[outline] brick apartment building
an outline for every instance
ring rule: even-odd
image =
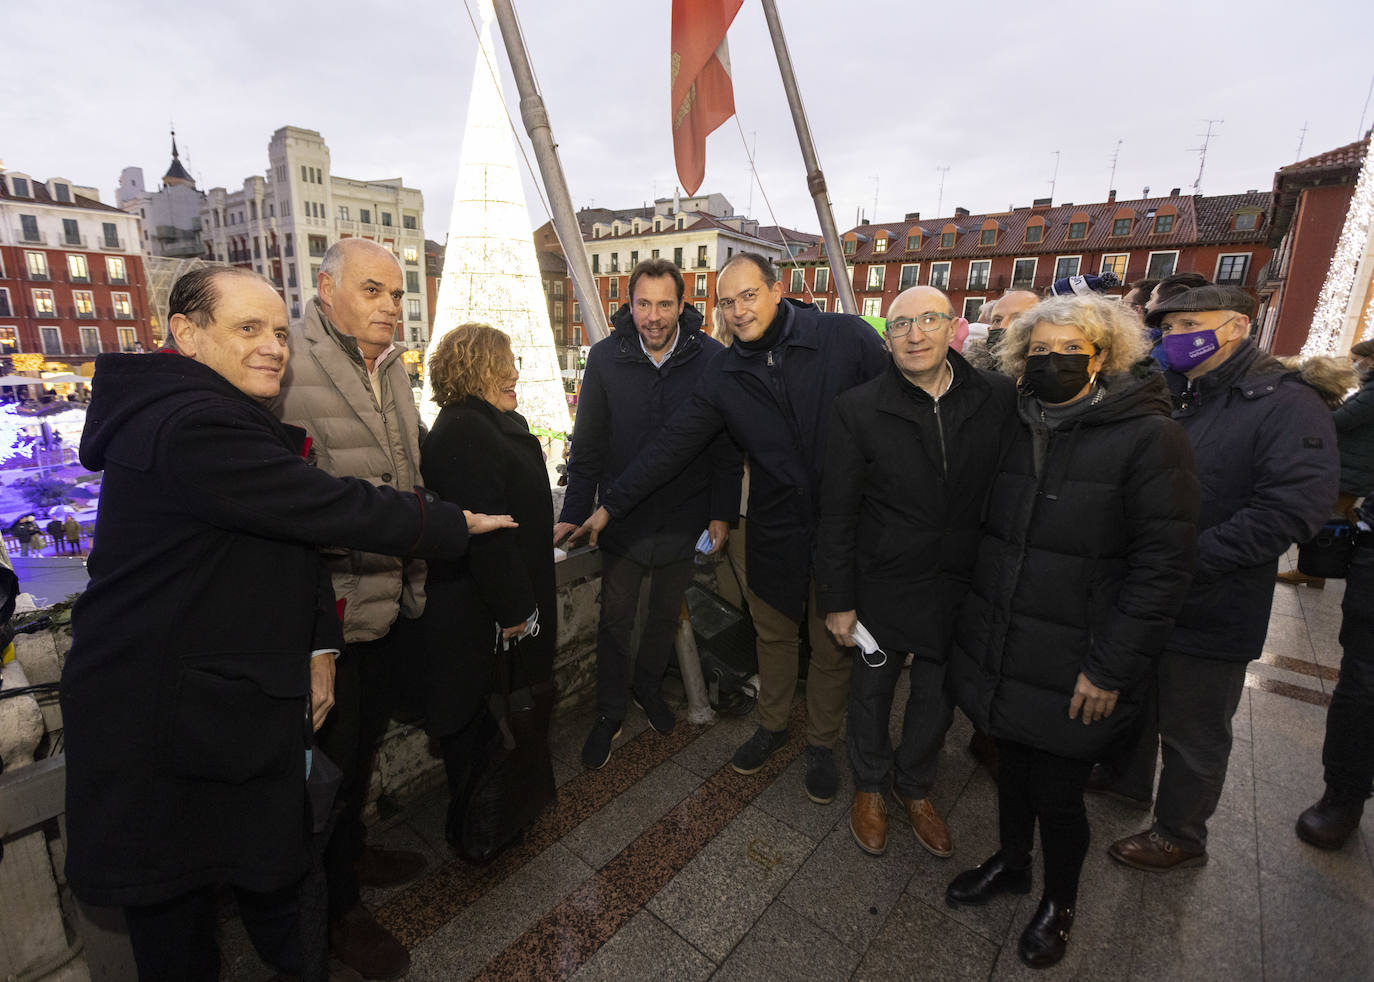
[[[1220,196],[1182,195],[1177,187],[1167,196],[1118,201],[1113,194],[1103,203],[1054,205],[1047,199],[999,213],[973,214],[959,207],[952,216],[924,219],[915,212],[898,221],[862,224],[842,234],[846,263],[863,313],[882,316],[899,291],[915,285],[933,285],[947,292],[957,310],[973,321],[983,303],[1010,289],[1046,290],[1055,280],[1074,275],[1113,271],[1124,283],[1194,270],[1214,281],[1254,290],[1258,272],[1271,258],[1265,227],[1271,193],[1254,191]],[[839,309],[823,244],[817,244],[783,265],[783,284],[787,295],[816,302],[823,310]]]
[[[50,360],[78,368],[105,351],[153,350],[138,217],[101,202],[98,190],[55,177],[43,182],[19,171],[0,171],[0,357],[20,353],[42,353]]]

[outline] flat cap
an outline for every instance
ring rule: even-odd
[[[1231,311],[1253,318],[1257,307],[1255,299],[1246,291],[1238,287],[1211,284],[1190,289],[1162,302],[1146,315],[1145,320],[1149,327],[1160,327],[1165,315],[1176,312]]]

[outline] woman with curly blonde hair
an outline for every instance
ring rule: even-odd
[[[1019,379],[1021,422],[993,485],[971,590],[960,614],[948,677],[958,702],[977,726],[997,740],[1000,850],[984,863],[955,877],[945,892],[950,906],[981,906],[998,894],[1029,892],[1034,829],[1039,824],[1045,893],[1020,939],[1019,957],[1032,968],[1051,966],[1065,954],[1090,832],[1082,795],[1093,763],[1132,735],[1132,718],[1141,706],[1147,667],[1163,646],[1191,579],[1200,499],[1189,440],[1171,416],[1171,398],[1161,375],[1149,366],[1142,327],[1126,306],[1094,297],[1062,297],[1044,300],[1013,320],[999,347],[1004,370]]]
[[[547,743],[548,712],[552,705],[552,670],[557,630],[552,532],[553,507],[542,447],[517,409],[518,366],[508,335],[486,324],[460,324],[441,339],[430,358],[429,375],[433,398],[442,408],[421,449],[424,485],[446,499],[480,511],[478,502],[502,502],[499,513],[511,515],[520,525],[475,539],[464,560],[430,563],[426,585],[427,729],[441,744],[451,793],[448,838],[470,858],[489,859],[490,855],[473,856],[462,835],[464,814],[478,760],[498,727],[487,707],[500,657],[513,693],[527,693],[542,721],[538,738]],[[552,771],[545,751],[538,772],[522,777],[552,799]],[[511,842],[524,830],[518,826],[507,829]]]

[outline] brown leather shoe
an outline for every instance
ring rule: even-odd
[[[946,823],[928,798],[918,799],[910,799],[895,791],[895,796],[906,812],[918,841],[929,853],[941,858],[947,858],[953,854],[952,838]]]
[[[1317,589],[1324,589],[1325,583],[1325,578],[1309,576],[1295,569],[1290,571],[1277,574],[1276,578],[1277,582],[1298,586],[1305,585]]]
[[[1120,863],[1139,870],[1154,872],[1162,872],[1178,869],[1205,865],[1208,858],[1206,852],[1187,849],[1178,846],[1151,829],[1116,841],[1108,849],[1109,856]]]
[[[882,794],[856,791],[851,804],[849,824],[854,840],[861,849],[870,855],[879,856],[885,852],[887,841],[886,807]]]
[[[427,865],[425,857],[417,852],[405,850],[394,850],[373,846],[366,846],[355,864],[355,869],[360,886],[378,888],[399,886],[414,880],[423,872]]]
[[[369,980],[389,980],[401,978],[410,968],[410,957],[406,949],[391,933],[381,926],[363,905],[359,904],[347,913],[331,923],[330,932],[331,953],[337,960]]]

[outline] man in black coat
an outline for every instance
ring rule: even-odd
[[[819,312],[814,306],[783,299],[775,268],[765,256],[744,252],[724,264],[717,281],[717,310],[737,340],[708,365],[687,406],[602,494],[602,505],[581,528],[596,538],[613,516],[619,521],[726,431],[747,454],[751,468],[746,540],[747,600],[756,631],[761,690],[757,701],[761,727],[737,750],[731,765],[741,774],[754,774],[787,739],[787,722],[798,676],[799,630],[812,585],[814,535],[819,514],[820,480],[832,403],[837,395],[881,373],[890,361],[876,331],[858,316]],[[833,753],[847,697],[851,662],[826,629],[815,602],[809,604],[808,631],[812,647],[807,684],[807,795],[819,804],[833,800],[839,783]]]
[[[672,651],[684,592],[692,577],[694,544],[709,525],[712,553],[721,547],[738,515],[743,460],[727,434],[720,434],[711,446],[690,462],[678,477],[641,502],[598,539],[602,555],[601,600],[597,658],[597,718],[582,750],[583,763],[591,769],[605,765],[625,715],[628,689],[658,732],[672,732],[675,716],[660,695],[661,681]],[[684,282],[679,268],[669,260],[653,259],[639,263],[629,275],[629,304],[617,310],[611,335],[591,347],[581,388],[562,514],[553,531],[556,544],[592,514],[598,488],[609,486],[644,447],[685,405],[711,357],[723,347],[701,331],[702,314],[684,303]],[[641,583],[651,576],[650,595],[630,684],[631,641]]]
[[[60,683],[67,761],[67,877],[77,897],[89,904],[124,907],[141,979],[194,980],[218,978],[215,888],[234,887],[245,926],[265,960],[291,973],[323,971],[323,946],[315,964],[303,963],[296,896],[308,863],[307,841],[312,820],[306,790],[314,733],[332,706],[334,655],[343,643],[328,576],[318,552],[325,545],[434,557],[458,556],[466,549],[468,533],[507,523],[465,514],[423,489],[404,492],[331,476],[307,464],[305,431],[280,423],[262,404],[277,394],[288,356],[285,306],[269,282],[247,270],[211,265],[184,275],[171,290],[169,325],[180,352],[100,355],[81,451],[82,465],[105,473],[87,589],[73,609],[73,642]]]
[[[1163,765],[1152,828],[1114,842],[1108,854],[1127,866],[1157,872],[1206,863],[1206,823],[1215,810],[1225,779],[1232,742],[1231,722],[1242,694],[1248,662],[1260,656],[1267,633],[1277,561],[1292,543],[1312,537],[1328,516],[1337,494],[1338,464],[1336,435],[1329,410],[1317,392],[1248,339],[1255,301],[1239,288],[1208,285],[1189,289],[1152,307],[1146,321],[1163,329],[1161,348],[1175,402],[1174,415],[1192,442],[1203,497],[1199,528],[1197,573],[1168,643],[1155,665],[1153,698],[1146,705],[1137,744],[1111,767],[1101,769],[1089,786],[1148,803],[1153,785],[1157,747],[1162,745]]]
[[[947,297],[936,288],[920,286],[901,293],[888,309],[886,334],[893,361],[882,375],[837,397],[827,446],[816,560],[817,600],[831,632],[843,646],[853,646],[854,625],[861,622],[882,651],[855,654],[848,713],[848,750],[856,788],[850,811],[850,831],[862,851],[881,856],[887,841],[885,793],[891,786],[924,849],[943,858],[954,852],[949,830],[930,800],[939,752],[954,709],[944,683],[954,616],[969,586],[985,498],[997,470],[1003,443],[1016,425],[1014,383],[1000,374],[975,370],[950,346],[957,317]],[[907,653],[914,655],[901,739],[894,756],[888,725],[894,693]]]

